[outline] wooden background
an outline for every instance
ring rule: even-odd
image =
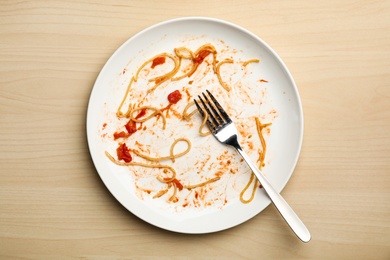
[[[234,259],[390,259],[390,1],[256,1],[219,0],[213,1],[182,1],[170,0],[154,1],[112,0],[14,1],[0,0],[0,259],[60,259],[64,258],[111,259],[179,259],[183,258]],[[305,117],[305,130],[303,147],[297,169],[282,193],[312,232],[312,241],[305,245],[295,237],[272,206],[251,220],[237,227],[218,233],[203,235],[176,234],[153,227],[134,216],[119,204],[106,189],[99,177],[90,158],[85,132],[86,112],[89,96],[98,73],[111,54],[125,41],[140,30],[164,20],[185,16],[203,16],[219,18],[235,23],[255,33],[269,44],[283,59],[294,77],[301,95]]]

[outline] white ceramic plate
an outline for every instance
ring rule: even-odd
[[[110,136],[117,126],[110,128],[115,119],[114,114],[132,74],[142,62],[162,52],[172,52],[174,47],[187,46],[193,48],[209,42],[216,46],[217,50],[223,48],[229,55],[234,53],[234,59],[241,60],[258,58],[262,61],[258,64],[251,64],[248,79],[250,87],[255,85],[249,82],[253,79],[263,92],[252,92],[267,104],[264,113],[268,113],[271,108],[278,112],[273,120],[270,133],[266,135],[267,141],[266,164],[263,171],[271,184],[280,192],[288,181],[296,165],[301,148],[303,133],[303,114],[298,90],[287,68],[278,56],[267,44],[254,34],[231,23],[211,18],[191,17],[165,21],[146,29],[129,39],[115,52],[102,69],[96,81],[90,97],[87,116],[87,136],[91,155],[96,168],[102,180],[116,199],[131,212],[145,221],[160,228],[183,233],[206,233],[220,231],[240,224],[255,216],[269,205],[270,201],[262,189],[258,189],[254,200],[248,204],[243,204],[239,199],[239,191],[250,174],[244,166],[236,174],[226,174],[226,181],[212,184],[215,191],[222,186],[230,198],[222,203],[223,189],[215,203],[203,202],[192,207],[184,207],[182,203],[194,194],[188,194],[177,203],[169,203],[166,196],[152,200],[151,195],[141,192],[134,187],[134,170],[113,164],[105,155],[106,150],[114,155],[117,144]],[[210,136],[206,139],[193,138],[192,143],[193,147],[207,147],[208,151],[214,158],[222,148],[234,157],[235,150],[224,147]],[[178,159],[174,167],[192,164],[188,159]],[[241,106],[232,108],[252,114],[251,106]],[[148,142],[146,135],[141,135],[136,138],[141,142]],[[196,176],[189,167],[185,176]],[[259,83],[259,79],[266,79],[268,83]],[[162,151],[166,144],[159,147]],[[184,174],[178,176],[184,179]]]

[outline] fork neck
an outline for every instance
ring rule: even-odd
[[[227,139],[226,139],[224,143],[232,146],[238,150],[241,151],[243,151],[238,141],[238,139],[237,135],[234,135],[232,136]]]

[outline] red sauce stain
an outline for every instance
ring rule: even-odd
[[[135,118],[138,119],[146,115],[146,109],[142,109]]]
[[[172,105],[172,103],[169,104],[165,107],[159,110],[162,112],[166,110],[168,111]]]
[[[219,171],[215,173],[215,176],[220,177],[224,174],[222,171]]]
[[[185,88],[185,90],[187,97],[187,102],[190,102],[192,96],[191,95],[188,88]]]

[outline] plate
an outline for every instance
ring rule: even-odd
[[[171,231],[183,233],[208,233],[224,230],[243,223],[260,213],[270,204],[270,200],[261,188],[257,188],[253,202],[243,203],[240,199],[240,193],[252,174],[245,165],[237,156],[234,150],[220,144],[211,136],[201,137],[196,129],[202,120],[199,115],[194,115],[190,124],[174,114],[183,110],[182,106],[206,88],[211,89],[239,126],[244,149],[248,149],[253,160],[258,159],[261,144],[253,118],[258,115],[264,123],[272,123],[263,133],[267,146],[263,172],[275,189],[280,192],[288,182],[296,165],[301,148],[303,135],[303,114],[299,93],[290,72],[277,54],[260,38],[247,30],[231,23],[216,19],[200,17],[186,17],[163,22],[150,27],[133,36],[120,47],[105,64],[97,78],[90,96],[87,115],[87,137],[92,160],[103,182],[115,198],[132,213],[152,225]],[[162,174],[158,169],[135,166],[120,166],[112,162],[104,152],[108,151],[114,158],[118,144],[127,140],[113,140],[112,134],[126,122],[118,119],[115,114],[131,78],[143,62],[163,52],[173,53],[174,48],[185,46],[194,51],[199,47],[208,43],[212,44],[218,52],[218,61],[233,59],[234,62],[219,67],[221,80],[216,80],[211,60],[205,60],[191,77],[179,82],[163,83],[156,89],[148,100],[161,108],[167,101],[166,96],[175,89],[180,89],[183,100],[174,105],[167,119],[167,130],[162,130],[162,118],[155,117],[145,123],[129,142],[155,156],[169,153],[169,144],[180,137],[189,137],[192,147],[189,153],[173,162],[169,160],[162,162],[178,169],[176,179],[180,179],[183,186],[201,182],[216,176],[221,176],[219,180],[199,188],[187,189],[178,192],[176,203],[170,200],[174,187],[155,180]],[[148,73],[155,73],[150,68],[140,72],[139,78],[128,94],[135,98],[137,91],[142,92],[141,81],[146,88],[150,84]],[[156,67],[156,75],[170,65],[168,57],[167,62]],[[185,150],[188,143],[181,141],[174,150],[179,152]],[[157,198],[152,198],[163,188],[170,188],[167,193]],[[231,87],[231,91],[225,91],[221,84]],[[261,62],[244,63],[254,58]],[[254,122],[247,127],[246,122]],[[133,160],[141,160],[133,155]],[[246,198],[251,194],[247,190]],[[225,171],[221,166],[224,162]],[[198,164],[203,160],[203,165]]]

